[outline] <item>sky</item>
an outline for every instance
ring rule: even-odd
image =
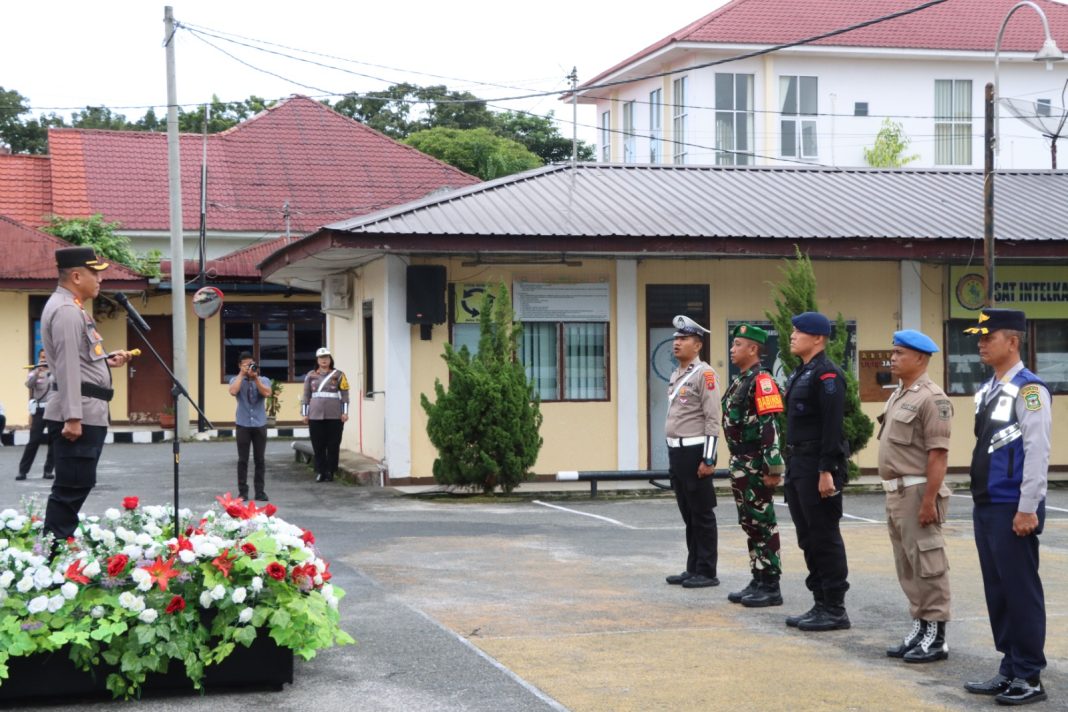
[[[394,83],[443,84],[489,99],[539,92],[555,92],[550,96],[492,105],[544,114],[551,111],[570,122],[571,110],[554,93],[567,89],[566,75],[576,66],[580,83],[724,4],[726,0],[682,1],[660,4],[622,0],[612,3],[542,0],[535,4],[488,0],[376,2],[245,0],[173,0],[174,16],[179,22],[214,33],[240,36],[332,56],[305,55],[279,46],[270,49],[348,70],[327,69],[181,29],[176,34],[176,73],[179,105],[205,103],[213,94],[228,102],[254,95],[274,99],[297,93],[319,97],[324,94],[382,89]],[[151,105],[163,119],[167,95],[163,16],[165,3],[148,0],[52,0],[48,2],[5,3],[0,48],[0,87],[28,96],[34,115],[54,112],[64,116],[86,105],[104,105],[135,120]],[[580,139],[594,141],[594,107],[579,107]],[[203,42],[203,38],[261,71],[245,65]],[[570,136],[570,123],[561,131]]]

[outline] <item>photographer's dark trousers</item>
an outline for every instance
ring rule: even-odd
[[[688,553],[686,571],[714,578],[717,573],[718,539],[717,523],[714,509],[717,504],[712,475],[699,479],[697,471],[703,457],[704,445],[681,447],[668,447],[669,472],[677,503],[686,528],[686,540]]]
[[[793,456],[788,461],[784,490],[791,517],[794,523],[799,546],[802,550],[809,573],[805,584],[816,600],[840,606],[849,587],[846,553],[839,525],[843,510],[843,494],[844,476],[834,473],[834,485],[839,494],[825,498],[820,497],[818,484],[817,457]]]
[[[267,439],[267,427],[246,427],[238,425],[236,429],[236,438],[238,453],[238,460],[237,469],[239,496],[248,500],[248,467],[249,453],[251,448],[254,461],[254,494],[258,496],[265,492],[265,451]]]
[[[308,420],[310,438],[314,453],[315,471],[325,479],[332,479],[338,469],[339,453],[344,424],[340,419]]]
[[[82,425],[82,436],[72,442],[62,436],[63,423],[55,421],[46,421],[52,445],[55,467],[55,477],[45,510],[44,531],[52,533],[57,541],[63,541],[73,534],[78,524],[78,514],[82,505],[96,483],[96,470],[108,428],[104,426]]]
[[[45,408],[42,406],[37,408],[32,418],[29,439],[24,449],[18,469],[19,475],[27,475],[31,469],[40,445],[45,444],[47,453],[44,465],[44,473],[51,474],[54,468],[54,458],[52,444],[47,432],[44,416]]]

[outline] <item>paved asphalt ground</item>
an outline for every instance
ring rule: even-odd
[[[970,710],[996,707],[991,700],[966,695],[960,683],[994,674],[998,659],[992,645],[972,538],[969,498],[953,497],[947,533],[954,597],[949,661],[912,666],[885,658],[884,648],[904,633],[909,615],[894,574],[880,494],[847,494],[844,527],[853,587],[847,598],[852,630],[808,635],[783,626],[783,616],[807,609],[811,602],[803,587],[803,566],[785,506],[781,508],[786,606],[752,611],[726,602],[726,594],[748,582],[745,544],[728,495],[720,496],[720,587],[694,591],[666,585],[662,578],[684,568],[683,530],[675,504],[669,496],[552,499],[547,493],[498,501],[460,498],[419,499],[343,484],[315,484],[307,466],[294,464],[289,442],[269,443],[267,492],[283,517],[312,530],[347,597],[342,603],[343,625],[358,641],[356,646],[327,650],[310,662],[296,661],[295,682],[283,690],[144,699],[137,709],[176,710],[453,710]],[[1068,490],[1053,490],[1042,551],[1049,620],[1046,681],[1052,699],[1038,708],[1068,710]],[[171,502],[171,445],[106,445],[95,489],[84,510],[99,513],[132,493],[147,503]],[[218,493],[235,489],[235,447],[231,441],[183,444],[181,505],[204,509]],[[47,495],[45,480],[13,481],[21,447],[0,449],[0,507],[13,506],[25,494]],[[62,710],[111,708],[124,703],[97,702],[35,707]]]

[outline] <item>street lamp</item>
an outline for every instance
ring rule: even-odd
[[[999,119],[996,110],[999,93],[999,59],[1001,44],[1008,21],[1016,11],[1025,6],[1029,7],[1038,13],[1043,25],[1045,38],[1042,46],[1033,58],[1034,61],[1045,62],[1048,70],[1052,69],[1052,62],[1064,60],[1064,56],[1052,37],[1047,17],[1039,6],[1029,0],[1023,0],[1012,7],[1005,17],[998,32],[994,53],[994,82],[985,84],[985,113],[984,212],[984,261],[986,285],[986,306],[994,306],[995,270],[994,214],[994,155],[998,148]]]

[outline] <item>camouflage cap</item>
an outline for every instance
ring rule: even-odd
[[[744,323],[735,327],[731,334],[731,338],[744,338],[765,345],[768,335],[767,331],[760,327],[748,323]]]

